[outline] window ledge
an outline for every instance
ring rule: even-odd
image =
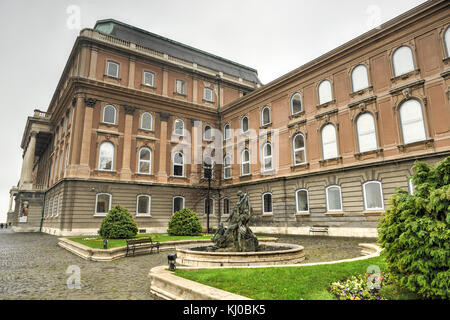
[[[434,139],[430,138],[432,139],[428,139],[420,141],[414,142],[407,144],[402,144],[397,146],[400,151],[403,152],[407,151],[407,149],[411,147],[422,146],[422,145],[426,148],[428,148],[433,147],[434,143]]]
[[[174,91],[173,94],[175,96],[180,96],[186,98],[187,96],[187,94],[185,93],[181,93]]]
[[[141,86],[146,88],[155,89],[157,88],[153,85],[145,84],[146,83],[141,83]]]
[[[329,106],[330,105],[334,105],[336,103],[336,99],[333,99],[333,100],[326,102],[322,104],[317,105],[317,109],[325,108]]]
[[[397,76],[392,77],[391,80],[391,81],[395,83],[396,81],[401,80],[405,80],[412,76],[420,73],[420,69],[418,68],[414,70],[404,74]]]
[[[210,101],[212,100],[208,100],[203,98],[202,100],[204,103],[213,104],[216,102],[214,100]]]
[[[152,173],[142,173],[138,172],[134,174],[136,175],[135,176],[149,177],[153,177],[154,179],[155,175]]]
[[[152,218],[152,215],[150,214],[136,214],[135,217],[138,218],[144,217],[148,218]]]
[[[370,155],[375,154],[379,155],[383,153],[384,149],[380,148],[377,149],[363,152],[361,152],[355,153],[354,156],[356,158],[359,160],[363,157],[367,155]]]
[[[324,213],[326,214],[324,215],[333,216],[344,216],[344,212],[342,211],[329,211]]]
[[[117,76],[113,76],[106,74],[103,75],[104,79],[109,79],[119,81],[119,82],[122,81],[122,78],[116,77]]]
[[[109,123],[101,121],[100,124],[108,127],[117,127],[118,129],[118,124],[113,123]],[[118,134],[117,132],[116,134]]]
[[[292,113],[289,117],[289,119],[293,119],[298,118],[305,115],[305,111],[303,111],[293,114]]]
[[[94,174],[105,174],[116,175],[118,174],[117,171],[113,170],[106,170],[97,169],[93,170],[94,172]]]
[[[363,214],[366,215],[383,215],[385,212],[385,210],[379,209],[375,210],[367,210],[363,211]]]
[[[342,157],[335,157],[337,158],[333,158],[324,160],[320,160],[319,163],[321,166],[325,166],[330,165],[342,163]]]
[[[272,217],[275,215],[272,213],[264,213],[263,212],[262,217]]]
[[[92,216],[97,217],[106,217],[107,213],[102,214],[104,213],[96,213]]]
[[[252,177],[252,174],[248,174],[244,175],[242,175],[239,177],[242,181],[242,179],[247,179]]]
[[[350,93],[350,97],[353,98],[359,96],[361,96],[368,92],[373,91],[373,86],[370,86],[363,89],[359,89],[361,90],[355,91]]]
[[[309,163],[304,163],[300,164],[295,164],[290,167],[291,169],[291,171],[306,169],[307,169],[311,166],[310,165]]]
[[[295,213],[295,216],[309,216],[312,214],[309,212],[299,212]]]
[[[272,126],[272,122],[271,122],[267,124],[262,124],[260,127],[260,129],[266,129]]]
[[[273,175],[277,172],[276,171],[275,169],[265,170],[262,169],[260,174],[263,175]]]

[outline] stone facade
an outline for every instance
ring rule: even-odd
[[[175,197],[182,197],[183,205],[197,211],[206,224],[205,205],[208,183],[203,174],[204,153],[213,148],[214,166],[210,196],[214,201],[209,223],[214,226],[227,200],[229,211],[237,199],[236,190],[248,191],[254,210],[253,229],[259,232],[308,234],[314,226],[326,227],[330,236],[376,236],[377,221],[388,205],[388,200],[397,187],[408,189],[414,161],[421,160],[434,164],[450,154],[450,103],[449,2],[436,0],[427,2],[277,79],[262,86],[255,70],[183,45],[114,20],[99,21],[94,29],[83,29],[77,39],[47,112],[37,111],[28,119],[21,146],[24,150],[23,166],[17,193],[14,225],[17,230],[30,229],[63,235],[96,233],[102,219],[96,208],[98,195],[107,195],[110,205],[120,204],[135,214],[139,196],[149,197],[149,213],[136,215],[137,226],[144,232],[164,232],[173,210]],[[368,181],[379,187],[382,200],[376,208],[366,205],[365,185]],[[330,209],[327,188],[339,189],[340,209]],[[22,206],[25,202],[30,204],[28,222],[18,222]],[[296,196],[297,190],[305,190],[307,206],[300,210]],[[414,104],[416,114],[406,120],[401,115],[407,104]],[[175,156],[182,151],[184,166],[176,168]],[[151,160],[140,159],[142,150],[148,150]],[[213,130],[213,143],[207,136],[207,125]],[[104,164],[105,143],[111,148]],[[225,155],[229,155],[230,165],[221,165]],[[334,132],[334,139],[325,134],[325,128]],[[359,121],[364,115],[368,120],[362,128]],[[397,58],[404,51],[408,54],[399,63]],[[176,135],[182,122],[184,136]],[[230,139],[223,137],[230,128]],[[302,137],[298,146],[296,137]]]

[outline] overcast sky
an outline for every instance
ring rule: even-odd
[[[49,0],[32,1],[26,0],[0,0],[0,104],[2,112],[0,118],[1,151],[0,162],[0,222],[5,222],[9,201],[9,189],[19,181],[22,159],[21,140],[27,116],[32,115],[34,108],[46,111],[76,38],[79,33],[78,25],[82,28],[92,28],[98,19],[113,18],[180,42],[257,69],[262,82],[267,83],[408,10],[424,2],[423,0],[324,0],[320,1],[256,0],[196,0],[186,1],[168,0],[164,1],[142,0],[87,0],[83,1]]]

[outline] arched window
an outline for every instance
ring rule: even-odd
[[[100,193],[96,195],[96,197],[95,214],[104,215],[106,215],[111,209],[111,200],[112,196],[110,194],[104,193]]]
[[[337,140],[336,131],[335,127],[331,124],[328,124],[323,127],[321,132],[322,134],[322,140],[323,158],[324,160],[337,158],[338,156]]]
[[[213,179],[214,173],[214,162],[212,157],[207,156],[204,158],[203,165],[203,178],[208,179],[209,175],[211,176],[211,179]]]
[[[375,124],[373,116],[369,113],[362,113],[358,118],[356,123],[357,125],[358,142],[359,148],[359,152],[361,153],[370,151],[378,149],[376,134]]]
[[[230,200],[227,198],[223,198],[222,201],[222,214],[224,215],[228,215],[230,212]]]
[[[114,154],[114,147],[113,143],[109,142],[104,142],[100,145],[99,152],[99,156],[98,169],[100,170],[107,171],[111,171],[113,170]]]
[[[267,125],[271,123],[271,119],[270,108],[269,106],[265,106],[262,110],[261,115],[261,122],[262,126],[263,126]]]
[[[177,196],[173,198],[173,208],[172,213],[174,214],[176,212],[181,210],[185,208],[185,198],[180,196]]]
[[[148,130],[153,130],[153,117],[150,113],[146,112],[144,112],[141,117],[141,129]]]
[[[377,181],[370,181],[363,184],[364,202],[365,206],[365,210],[384,210],[384,204],[383,199],[382,186],[381,182]]]
[[[394,76],[398,77],[399,76],[403,75],[415,70],[414,64],[413,53],[410,47],[406,46],[402,46],[397,49],[396,50],[393,55],[392,60],[393,60]]]
[[[241,154],[241,158],[242,176],[251,174],[250,173],[250,156],[249,151],[248,149],[244,149]]]
[[[341,190],[340,186],[330,186],[326,188],[326,192],[327,210],[328,212],[339,211],[343,211],[342,208],[342,199]]]
[[[303,164],[306,162],[305,141],[304,136],[299,133],[294,136],[293,141],[293,149],[294,161],[294,165],[298,165]]]
[[[150,216],[151,214],[151,196],[147,195],[138,195],[137,198],[136,211],[136,215],[139,216],[139,215]]]
[[[110,105],[106,105],[103,110],[103,122],[105,123],[112,124],[116,124],[116,109],[114,106]]]
[[[295,93],[291,98],[290,102],[291,114],[292,115],[294,115],[302,112],[303,111],[302,102],[302,98],[300,93]]]
[[[230,179],[231,177],[231,157],[230,155],[226,155],[224,158],[224,179]]]
[[[180,119],[176,119],[174,122],[174,135],[183,136],[184,136],[184,121]]]
[[[368,72],[367,68],[365,65],[361,64],[354,68],[351,75],[352,81],[353,92],[356,92],[365,89],[369,87]]]
[[[173,176],[178,177],[184,177],[184,156],[182,152],[176,152],[173,157]]]
[[[139,156],[138,173],[143,174],[151,174],[152,168],[152,150],[146,147],[142,147],[139,152]]]
[[[227,140],[231,138],[231,129],[230,124],[227,123],[224,127],[224,140]]]
[[[206,125],[204,129],[204,140],[209,141],[213,140],[212,139],[212,131],[211,127],[212,126]]]
[[[263,147],[263,153],[262,151],[263,161],[263,171],[271,171],[273,168],[273,162],[272,147],[270,143],[266,143]]]
[[[244,116],[241,121],[241,128],[243,133],[247,132],[249,129],[249,120],[247,116]]]
[[[333,100],[331,82],[327,80],[325,80],[321,82],[318,88],[319,104],[320,105],[324,104]]]
[[[402,130],[403,142],[405,144],[426,140],[425,125],[424,125],[422,109],[421,105],[418,101],[414,99],[410,99],[402,103],[399,108],[401,126]]]
[[[309,202],[308,191],[305,189],[299,189],[301,190],[297,190],[295,194],[296,200],[296,212],[299,213],[305,213],[309,212]]]
[[[273,214],[272,198],[272,194],[269,192],[268,193],[264,193],[262,196],[262,202],[263,214]]]
[[[214,203],[214,199],[210,198],[208,203],[207,199],[208,198],[204,199],[204,214],[207,215],[214,215],[215,207]]]
[[[444,35],[444,43],[446,51],[446,57],[450,57],[450,27],[448,27],[445,32]]]

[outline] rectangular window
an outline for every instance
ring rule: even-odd
[[[149,87],[154,87],[154,79],[155,77],[154,73],[146,71],[144,71],[144,77],[143,82],[144,80],[144,85],[151,86]]]
[[[365,208],[367,210],[382,210],[384,209],[383,198],[382,194],[381,183],[376,181],[372,181],[374,182],[368,182],[363,185],[364,194]]]
[[[336,211],[342,211],[342,207],[341,190],[339,186],[331,186],[326,189],[327,209],[327,211],[331,212]]]
[[[107,194],[97,194],[96,199],[96,209],[95,214],[104,214],[106,215],[111,208],[111,195]]]
[[[224,198],[223,201],[222,210],[222,214],[227,215],[230,213],[229,207],[230,209],[230,203],[228,198]]]
[[[209,198],[209,205],[207,199],[204,200],[204,214],[210,214],[208,215],[214,214],[214,199]]]
[[[136,214],[139,215],[150,215],[150,209],[151,197],[146,195],[141,195],[137,197],[137,209]]]
[[[119,64],[112,61],[108,61],[107,64],[107,76],[114,77],[114,78],[118,78],[119,76]]]
[[[297,205],[296,210],[297,208],[297,213],[302,213],[309,212],[309,207],[308,194],[307,190],[298,190],[296,193],[296,203]]]
[[[182,197],[175,197],[173,200],[173,213],[174,213],[183,209],[184,209],[184,198]]]
[[[186,94],[186,86],[185,81],[181,80],[176,80],[176,93],[181,94]]]
[[[213,102],[213,90],[210,88],[204,88],[204,100],[211,102]]]

